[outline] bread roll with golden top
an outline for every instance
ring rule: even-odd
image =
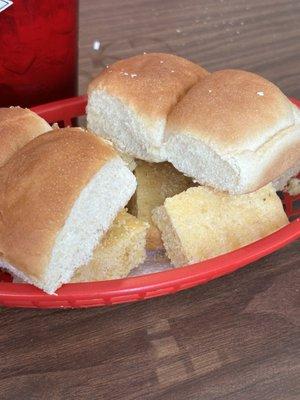
[[[0,170],[0,267],[4,267],[22,279],[34,284],[49,293],[53,293],[62,284],[69,281],[76,268],[89,262],[94,248],[107,230],[119,211],[126,205],[136,188],[136,180],[112,147],[93,135],[79,128],[66,128],[51,131],[34,139],[17,152]]]
[[[263,78],[253,73],[237,70],[224,70],[210,74],[195,84],[174,108],[169,116],[166,131],[167,142],[166,147],[167,158],[177,169],[203,184],[232,193],[245,193],[254,191],[268,183],[277,180],[288,172],[293,175],[300,166],[300,112],[275,85]],[[291,175],[287,174],[286,181]]]
[[[283,206],[273,186],[270,184],[253,193],[240,195],[232,195],[222,192],[218,192],[206,187],[196,187],[190,188],[186,191],[166,200],[163,206],[156,208],[153,212],[153,219],[162,233],[162,239],[168,256],[174,265],[178,266],[197,262],[229,252],[246,245],[266,236],[288,224],[288,219],[284,211]]]
[[[17,150],[36,137],[46,132],[51,130],[51,126],[42,118],[28,109],[24,109],[20,107],[11,107],[7,108],[0,108],[0,145],[1,149],[0,156],[0,166],[2,166]]]
[[[118,149],[134,157],[155,162],[166,160],[162,145],[164,138],[164,129],[168,115],[181,97],[199,80],[209,73],[203,68],[185,59],[174,55],[161,53],[151,53],[136,56],[131,58],[119,61],[107,68],[89,84],[88,97],[87,116],[88,128],[97,134],[111,140]]]

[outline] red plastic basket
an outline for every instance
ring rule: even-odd
[[[73,308],[102,306],[135,301],[172,293],[204,283],[226,274],[230,273],[254,261],[275,251],[300,237],[300,221],[298,217],[300,213],[299,205],[300,201],[300,196],[294,197],[284,194],[283,201],[287,214],[293,221],[278,231],[256,242],[232,252],[196,264],[151,274],[116,280],[85,283],[64,284],[55,295],[49,295],[29,284],[12,283],[9,274],[3,272],[0,278],[0,305],[11,307],[46,308]],[[76,118],[85,114],[86,97],[82,96],[36,107],[32,109],[50,123],[59,121],[64,126],[72,125]],[[300,107],[300,101],[292,99],[294,103]]]

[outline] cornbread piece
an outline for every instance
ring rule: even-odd
[[[153,212],[153,219],[162,233],[162,239],[168,255],[174,265],[178,266],[203,260],[231,251],[255,241],[272,233],[288,223],[282,204],[271,183],[254,193],[234,196],[220,192],[216,192],[206,187],[193,187],[182,193],[166,200],[163,206],[156,208]]]
[[[93,256],[91,260],[88,264],[81,267],[77,270],[71,281],[76,282],[93,281],[122,278],[127,276],[129,272],[145,260],[146,254],[145,248],[146,240],[146,233],[149,226],[146,222],[141,221],[124,210],[118,214],[111,227],[102,240],[94,250]]]
[[[103,71],[90,83],[88,91],[87,120],[87,127],[95,133],[112,141],[119,150],[137,158],[153,162],[165,161],[166,159],[163,149],[164,130],[168,114],[182,96],[200,79],[209,73],[198,65],[176,55],[158,53],[140,55],[116,62]]]
[[[4,164],[15,152],[31,140],[44,133],[51,130],[51,126],[42,118],[28,109],[24,109],[20,107],[11,107],[7,108],[0,108],[0,146],[1,150],[0,155],[0,166]]]
[[[161,236],[160,232],[153,223],[151,214],[153,209],[163,204],[166,198],[184,191],[194,184],[192,180],[176,170],[170,163],[150,163],[139,160],[137,162],[137,166],[134,172],[137,180],[137,189],[130,203],[130,211],[140,219],[149,223],[151,225],[147,235],[147,249],[154,249],[162,247]]]
[[[94,248],[108,229],[120,210],[124,207],[136,189],[136,180],[114,149],[99,138],[79,128],[65,128],[48,132],[32,140],[14,154],[0,170],[0,268],[4,267],[18,277],[39,287],[49,293],[54,293],[59,286],[69,281],[77,268],[87,263],[92,257]]]
[[[166,129],[166,143],[165,150],[168,160],[180,171],[193,178],[201,184],[234,194],[239,194],[252,192],[281,177],[285,176],[285,182],[294,175],[295,171],[300,164],[300,113],[297,107],[272,83],[259,76],[249,72],[234,70],[223,70],[207,75],[191,88],[172,110],[168,118]]]

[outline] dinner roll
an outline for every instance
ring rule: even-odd
[[[285,182],[300,168],[300,112],[275,85],[263,78],[253,73],[237,70],[223,70],[208,75],[191,88],[187,94],[176,104],[169,116],[166,131],[166,149],[167,159],[180,171],[196,180],[201,184],[208,185],[220,190],[235,194],[252,192],[272,181],[276,181],[283,175]]]
[[[20,148],[34,138],[52,129],[51,126],[42,118],[28,109],[24,109],[20,107],[11,107],[9,108],[0,108],[0,166],[1,166]]]
[[[140,55],[119,61],[105,69],[90,83],[88,91],[87,120],[88,128],[97,134],[111,140],[118,149],[134,157],[155,162],[166,160],[162,145],[164,138],[164,133],[167,116],[178,101],[196,82],[208,74],[203,68],[189,61],[174,55],[158,53]]]
[[[0,266],[5,268],[20,278],[37,286],[49,293],[54,293],[59,286],[69,281],[75,270],[80,266],[88,263],[92,256],[94,248],[110,226],[119,211],[126,205],[136,188],[136,179],[112,147],[95,136],[79,128],[66,128],[51,131],[34,139],[15,153],[0,170]]]

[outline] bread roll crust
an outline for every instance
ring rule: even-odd
[[[12,107],[8,108],[0,108],[0,143],[1,147],[0,158],[0,166],[4,164],[17,150],[33,139],[41,134],[51,130],[51,126],[42,118],[28,109],[24,109],[20,107]]]
[[[283,144],[281,149],[274,151],[270,151],[270,156],[269,161],[267,165],[264,169],[256,183],[255,188],[260,187],[270,182],[274,181],[291,169],[296,172],[296,175],[300,170],[300,125],[296,129],[291,128],[286,131],[287,136],[290,130],[294,132],[294,138],[297,134],[297,137],[288,147]],[[289,178],[294,175],[290,174]]]
[[[52,248],[57,234],[63,226],[76,199],[81,191],[98,170],[108,161],[117,156],[113,148],[93,135],[78,128],[66,128],[49,132],[34,139],[17,152],[0,170],[0,245],[1,259],[8,264],[15,265],[23,272],[38,279],[42,276],[49,261]]]
[[[249,193],[258,189],[268,183],[276,180],[290,170],[294,170],[300,161],[300,112],[275,85],[261,77],[252,73],[238,70],[226,70],[213,73],[203,79],[193,86],[190,90],[174,108],[169,116],[166,131],[166,145],[165,149],[168,161],[172,163],[177,169],[196,180],[200,183],[206,185],[235,194]]]
[[[200,139],[214,148],[219,152],[224,154],[249,150],[254,151],[279,132],[292,126],[295,121],[292,104],[277,86],[258,75],[249,72],[238,70],[222,70],[210,74],[193,86],[189,91],[174,108],[169,116],[167,128],[168,134],[177,133],[188,134]]]
[[[119,61],[111,65],[92,81],[89,86],[88,93],[91,94],[93,90],[104,90],[110,94],[118,98],[137,112],[142,114],[149,119],[160,118],[165,118],[181,97],[193,85],[200,79],[209,73],[198,65],[183,58],[174,55],[162,53],[151,53],[139,55]]]

